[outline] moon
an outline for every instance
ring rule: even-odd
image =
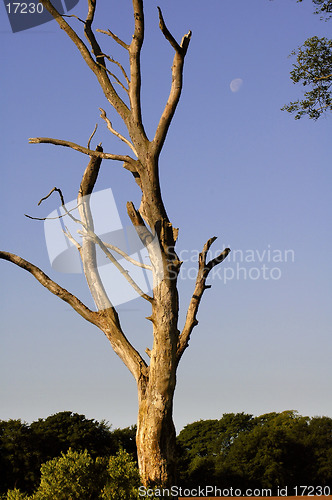
[[[243,83],[243,80],[240,78],[236,78],[231,81],[230,86],[231,91],[234,93],[239,91]]]

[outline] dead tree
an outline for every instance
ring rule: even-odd
[[[115,130],[105,111],[101,109],[101,115],[110,132],[125,142],[131,151],[131,155],[106,154],[100,146],[94,150],[80,145],[64,140],[49,138],[32,138],[29,143],[45,143],[69,147],[87,155],[90,159],[81,182],[78,195],[80,233],[84,236],[81,243],[74,242],[82,260],[84,273],[96,306],[96,311],[92,311],[77,298],[52,280],[35,265],[11,253],[0,251],[0,257],[13,263],[31,273],[43,286],[66,302],[85,319],[99,328],[108,338],[112,347],[133,375],[137,384],[138,394],[137,447],[140,472],[143,484],[167,487],[175,483],[175,430],[172,416],[177,367],[189,341],[193,329],[198,323],[196,316],[203,293],[209,286],[206,282],[211,269],[222,262],[231,250],[227,248],[216,257],[208,261],[207,254],[216,237],[207,240],[199,257],[197,278],[182,332],[178,327],[179,314],[177,280],[181,264],[175,250],[178,230],[172,226],[163,203],[159,181],[158,166],[159,157],[182,91],[183,67],[191,36],[190,30],[178,43],[167,28],[162,13],[159,8],[159,25],[162,33],[173,49],[174,55],[169,96],[152,139],[147,138],[142,119],[140,54],[144,35],[143,0],[132,0],[134,17],[134,32],[130,44],[123,41],[111,31],[96,30],[107,35],[128,52],[130,72],[128,76],[122,64],[103,52],[92,29],[96,5],[96,0],[88,0],[88,14],[83,23],[87,44],[82,40],[48,0],[42,0],[43,4],[55,18],[61,28],[76,46],[90,69],[95,75],[108,102],[121,118],[128,132],[128,139]],[[148,246],[155,287],[151,295],[140,293],[151,305],[151,315],[148,319],[153,325],[153,347],[146,350],[150,359],[148,364],[128,340],[121,326],[118,314],[108,297],[99,274],[96,262],[96,247],[100,248],[114,265],[118,263],[113,255],[114,250],[105,244],[94,232],[89,202],[89,197],[93,191],[103,159],[123,162],[123,167],[131,172],[142,193],[140,208],[136,208],[132,202],[127,203],[128,215],[142,242]],[[127,99],[122,99],[114,86],[115,80],[127,94]],[[138,287],[123,268],[118,264],[119,270],[132,285]],[[150,243],[155,237],[158,242],[158,253]],[[120,77],[115,75],[113,67],[119,67]],[[72,235],[67,233],[68,238],[73,239]]]

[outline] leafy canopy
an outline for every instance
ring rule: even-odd
[[[320,38],[313,36],[305,41],[302,46],[292,52],[292,55],[297,55],[297,63],[293,65],[293,69],[290,74],[291,80],[295,83],[302,83],[303,87],[308,87],[311,89],[304,93],[304,98],[285,105],[282,109],[292,113],[296,112],[295,119],[299,119],[306,114],[311,118],[317,120],[325,111],[332,111],[332,41],[324,37]]]
[[[332,13],[332,0],[312,0],[313,2],[317,7],[316,11],[315,9],[315,14],[319,14],[326,15],[328,19],[329,17],[329,13]],[[299,2],[297,3],[301,3],[304,0],[296,0]]]
[[[289,75],[294,84],[301,84],[306,89],[302,98],[291,102],[281,109],[295,114],[295,119],[299,119],[306,115],[311,119],[317,120],[322,115],[332,110],[332,40],[325,37],[320,38],[313,36],[305,41],[302,46],[292,52],[291,55],[296,57],[296,64],[293,64],[293,69]],[[315,14],[321,14],[321,19],[329,20],[332,15],[332,0],[312,0],[316,7]],[[298,0],[299,3],[304,0]]]

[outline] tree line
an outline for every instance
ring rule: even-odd
[[[188,425],[177,435],[177,484],[182,487],[192,489],[199,485],[210,484],[222,489],[233,487],[244,489],[261,488],[293,487],[302,484],[325,487],[332,485],[332,417],[305,417],[292,410],[279,413],[269,413],[257,417],[244,413],[225,413],[220,420],[201,420]],[[105,421],[100,422],[67,410],[29,424],[16,420],[0,421],[0,469],[2,498],[9,500],[30,499],[37,500],[48,499],[65,500],[69,498],[92,499],[120,499],[129,500],[138,498],[139,477],[135,438],[136,426],[113,430]]]

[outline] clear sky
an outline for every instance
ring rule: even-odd
[[[209,282],[214,286],[204,294],[197,325],[179,368],[174,414],[177,430],[198,419],[219,418],[226,412],[262,413],[294,409],[305,415],[332,415],[331,320],[331,116],[314,122],[305,118],[299,121],[279,108],[303,92],[288,80],[292,62],[287,56],[309,36],[330,36],[332,24],[320,21],[310,0],[299,4],[294,0],[157,0],[145,0],[146,36],[142,54],[143,116],[148,136],[152,135],[168,93],[173,52],[158,28],[157,4],[161,6],[168,26],[178,40],[191,29],[193,34],[186,60],[183,94],[163,151],[160,167],[163,197],[172,224],[180,229],[177,251],[184,262],[180,284],[181,326],[194,285],[195,258],[208,238],[218,236],[212,251],[229,246],[233,251]],[[125,146],[108,132],[97,108],[104,107],[117,128],[123,130],[75,47],[54,21],[39,27],[12,34],[4,6],[0,7],[1,69],[1,198],[1,249],[18,254],[42,268],[52,278],[90,304],[89,294],[81,275],[60,274],[51,268],[46,248],[43,223],[25,218],[23,213],[44,217],[59,205],[55,196],[37,208],[37,201],[55,186],[61,187],[67,200],[75,199],[87,157],[66,148],[28,144],[28,137],[44,136],[70,140],[85,146],[96,122],[100,123],[93,145],[102,140],[105,152],[129,153]],[[124,427],[136,423],[137,399],[134,379],[114,353],[105,336],[41,286],[31,275],[7,262],[1,261],[0,419],[19,418],[29,422],[66,409],[109,422],[115,427]],[[122,221],[127,225],[125,205],[128,200],[139,203],[139,191],[131,175],[117,162],[104,161],[96,189],[112,188]],[[150,310],[140,299],[118,306],[122,324],[129,339],[142,353],[151,343],[151,326],[144,318]],[[132,31],[131,0],[100,2],[94,27],[111,30],[129,42]],[[125,62],[126,54],[107,37],[99,35],[104,51]],[[71,12],[83,18],[87,9],[84,0]],[[81,23],[71,18],[70,23],[80,31]]]

